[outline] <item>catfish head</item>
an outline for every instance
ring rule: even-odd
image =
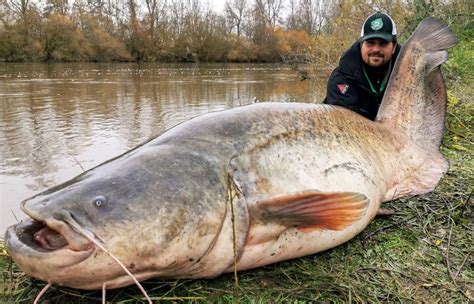
[[[117,258],[140,280],[155,276],[172,277],[216,276],[232,262],[232,242],[222,247],[220,251],[230,250],[229,259],[216,264],[212,254],[221,231],[230,217],[226,204],[227,197],[226,182],[222,177],[221,170],[212,160],[191,152],[178,152],[170,146],[145,145],[92,169],[65,183],[48,190],[22,202],[21,209],[32,218],[9,228],[6,234],[7,248],[14,261],[29,275],[51,283],[84,289],[100,289],[104,283],[109,288],[117,288],[134,283],[131,279],[106,251]]]

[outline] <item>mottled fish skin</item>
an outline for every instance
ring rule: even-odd
[[[448,168],[448,164],[439,151],[445,114],[446,93],[439,66],[447,57],[444,49],[452,46],[458,41],[447,28],[434,18],[426,18],[402,49],[376,121],[371,121],[351,111],[337,106],[293,103],[260,103],[201,116],[179,125],[158,137],[92,169],[65,183],[50,189],[23,202],[22,208],[33,220],[8,228],[5,238],[8,250],[14,260],[27,274],[48,282],[84,289],[116,288],[132,284],[132,280],[111,257],[88,239],[94,238],[116,257],[141,281],[151,277],[174,278],[211,278],[234,269],[243,270],[322,251],[348,241],[367,226],[375,216],[382,202],[432,191]]]
[[[361,193],[369,198],[370,204],[365,216],[356,223],[343,231],[322,230],[309,233],[305,233],[273,223],[263,223],[250,219],[251,224],[247,232],[247,242],[253,243],[240,250],[239,269],[252,268],[321,251],[338,245],[350,239],[366,227],[375,216],[388,189],[393,188],[398,180],[404,180],[423,164],[425,157],[423,150],[408,141],[406,136],[340,107],[324,105],[285,103],[262,103],[230,110],[224,113],[205,115],[178,127],[149,144],[173,143],[179,145],[192,142],[195,150],[215,151],[229,167],[225,168],[241,195],[235,208],[252,209],[258,200],[280,194],[313,189],[324,192],[349,191]],[[265,242],[254,241],[260,238]],[[397,172],[404,172],[401,177]]]

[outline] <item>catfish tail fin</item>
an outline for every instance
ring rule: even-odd
[[[448,27],[435,18],[429,16],[421,22],[403,47],[399,55],[381,105],[376,121],[387,125],[394,129],[402,130],[411,140],[430,152],[438,152],[444,129],[444,123],[446,108],[446,90],[439,66],[446,61],[448,56],[445,49],[454,46],[458,41],[455,35],[450,31]]]
[[[446,111],[446,88],[439,66],[447,60],[447,54],[446,49],[455,45],[458,41],[454,34],[436,18],[428,17],[421,22],[413,34],[404,45],[399,55],[381,105],[376,121],[392,129],[405,133],[412,143],[419,147],[412,149],[422,152],[417,157],[422,157],[416,169],[403,177],[401,181],[386,193],[384,200],[427,193],[434,189],[443,175],[448,169],[448,163],[439,150],[444,129],[444,123]]]

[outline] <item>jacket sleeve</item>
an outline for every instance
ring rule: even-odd
[[[369,114],[367,111],[361,108],[361,102],[359,99],[359,92],[360,88],[356,85],[354,81],[346,77],[336,68],[331,74],[328,81],[327,90],[327,95],[323,103],[328,104],[341,106],[347,108],[360,114],[365,116]]]

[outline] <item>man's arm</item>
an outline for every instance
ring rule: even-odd
[[[354,82],[348,79],[338,71],[337,67],[331,74],[328,81],[327,90],[327,95],[323,103],[342,106],[360,114],[364,116],[368,115],[367,111],[361,108],[359,97],[359,92],[360,88],[355,85]]]

